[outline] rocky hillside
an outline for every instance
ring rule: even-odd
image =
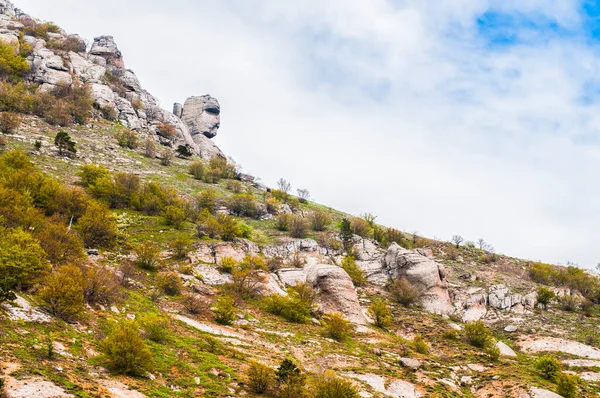
[[[440,242],[379,225],[371,214],[355,217],[313,202],[306,190],[292,196],[290,184],[283,179],[276,188],[268,188],[238,170],[211,141],[218,132],[221,110],[217,100],[208,95],[190,98],[166,112],[124,64],[123,57],[111,36],[97,37],[89,47],[81,38],[25,14],[7,0],[0,0],[0,245],[0,397],[404,397],[594,397],[600,395],[600,280],[580,269],[529,262],[494,253],[486,242]]]

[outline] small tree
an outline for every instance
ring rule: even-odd
[[[308,231],[308,226],[306,220],[302,216],[296,215],[298,216],[292,216],[290,226],[290,235],[294,238],[305,238]]]
[[[376,298],[372,303],[369,309],[369,315],[373,318],[375,326],[385,329],[392,325],[393,321],[392,317],[392,313],[387,303],[382,299]]]
[[[464,328],[464,332],[465,338],[469,344],[479,348],[483,348],[489,343],[492,338],[491,332],[487,329],[482,321],[473,321],[465,324]]]
[[[332,313],[327,315],[324,321],[325,333],[326,336],[340,342],[344,341],[349,338],[352,330],[352,326],[350,324],[341,314],[337,313]]]
[[[82,271],[77,266],[62,266],[46,278],[44,285],[40,290],[38,295],[45,308],[54,315],[64,320],[72,320],[78,317],[85,309],[84,286]]]
[[[280,178],[277,182],[278,187],[280,191],[284,192],[285,194],[289,194],[291,191],[292,187],[291,183],[286,180],[282,178]]]
[[[536,359],[534,363],[535,368],[541,373],[543,377],[549,380],[555,380],[561,371],[562,365],[558,359],[552,355],[545,355]]]
[[[564,373],[560,373],[556,379],[557,387],[557,393],[565,398],[574,398],[578,396],[578,385],[580,384],[581,380],[578,375]]]
[[[459,248],[462,242],[464,242],[464,238],[460,235],[453,235],[452,239],[451,240],[455,245],[457,249]]]
[[[324,231],[328,228],[332,221],[331,216],[323,210],[315,210],[309,217],[310,222],[311,224],[311,228],[315,231]]]
[[[253,392],[258,394],[262,394],[267,391],[273,380],[273,373],[272,369],[267,366],[257,362],[251,362],[248,372],[248,382],[250,388]]]
[[[137,324],[132,321],[122,321],[116,325],[105,340],[101,344],[101,348],[105,355],[108,367],[115,372],[137,376],[142,375],[153,367],[154,363],[151,352],[141,335]]]
[[[340,223],[339,229],[340,231],[340,237],[342,241],[345,250],[349,253],[351,249],[352,245],[352,241],[353,235],[351,221],[344,217]]]
[[[341,266],[351,278],[353,282],[356,286],[360,286],[364,285],[367,281],[364,271],[357,265],[354,256],[348,256],[350,255],[344,257],[342,261]]]
[[[176,151],[180,157],[187,158],[191,157],[193,154],[190,149],[187,145],[179,145],[176,150]]]
[[[222,296],[217,299],[213,309],[215,314],[215,322],[222,325],[231,325],[235,319],[235,310],[234,301],[232,297],[228,296]]]
[[[0,132],[7,134],[14,134],[18,129],[22,123],[22,119],[20,115],[16,113],[10,112],[0,112]]]
[[[301,203],[308,203],[308,202],[310,198],[310,192],[306,189],[299,189],[297,190],[298,198],[299,198]]]
[[[542,306],[546,311],[548,307],[548,305],[553,299],[555,299],[556,295],[553,291],[547,288],[541,287],[537,289],[537,303],[542,305]]]
[[[485,250],[483,249],[487,247],[487,244],[485,240],[481,238],[480,237],[477,241],[477,245],[480,250]]]
[[[60,156],[66,155],[71,156],[76,154],[76,143],[73,141],[68,133],[64,131],[59,131],[55,137],[54,144],[58,148],[58,152]]]
[[[285,358],[280,364],[276,373],[277,378],[278,382],[283,383],[287,382],[291,378],[298,377],[301,372],[293,361],[289,358]]]

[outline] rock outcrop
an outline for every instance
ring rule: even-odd
[[[173,147],[185,146],[193,153],[203,158],[224,157],[223,153],[210,139],[216,136],[220,123],[220,107],[217,100],[210,96],[192,97],[186,101],[186,106],[174,114],[161,108],[155,98],[144,89],[133,71],[126,68],[123,56],[112,36],[100,36],[95,38],[88,52],[85,43],[78,35],[70,35],[60,29],[58,33],[48,33],[48,37],[44,39],[28,34],[22,21],[29,24],[35,23],[33,18],[15,9],[13,4],[8,0],[0,0],[0,40],[16,47],[20,45],[19,37],[33,49],[27,59],[32,68],[26,79],[40,85],[41,91],[50,91],[60,85],[71,85],[77,82],[89,85],[95,106],[105,114],[112,114],[128,128],[147,133],[162,145]],[[165,123],[175,127],[175,135],[165,134],[162,127]],[[180,120],[185,115],[186,122]],[[68,43],[68,47],[62,45]]]
[[[390,278],[395,279],[405,278],[421,292],[419,299],[422,306],[427,310],[431,312],[444,314],[454,312],[448,292],[445,270],[443,266],[424,254],[418,250],[408,250],[403,248],[394,242],[389,248],[386,253],[383,260],[383,264]]]

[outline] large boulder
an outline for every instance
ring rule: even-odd
[[[414,250],[410,251],[403,248],[394,242],[389,248],[386,253],[383,260],[383,264],[386,268],[389,276],[393,279],[398,279],[405,278],[421,292],[419,299],[422,306],[428,311],[436,313],[450,313],[454,310],[448,293],[445,270],[443,266],[421,252]]]
[[[189,128],[193,138],[196,140],[196,136],[200,135],[209,138],[215,137],[220,126],[220,105],[216,98],[209,95],[195,96],[188,98],[183,106],[181,119]]]
[[[107,65],[114,66],[118,68],[123,68],[125,67],[122,55],[117,45],[114,40],[113,36],[101,36],[95,38],[90,51],[90,55],[101,57],[105,60]]]
[[[4,15],[12,18],[13,17],[15,16],[15,8],[12,2],[8,0],[0,0],[0,15]]]
[[[350,277],[342,268],[334,265],[320,264],[305,267],[306,275],[306,281],[312,284],[319,294],[318,303],[321,311],[325,313],[333,312],[337,312],[341,314],[348,320],[354,323],[361,324],[366,324],[368,323],[362,311],[358,298],[356,290]]]

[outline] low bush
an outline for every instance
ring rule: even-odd
[[[83,291],[86,302],[91,305],[100,304],[109,306],[120,300],[122,296],[120,281],[116,274],[105,266],[92,266],[84,269],[84,280]]]
[[[364,285],[367,281],[365,274],[356,263],[354,256],[345,256],[342,260],[341,266],[351,278],[353,282],[356,286],[360,286]]]
[[[161,165],[166,166],[170,166],[174,157],[174,154],[172,150],[168,148],[163,148],[161,151],[159,156]]]
[[[315,377],[311,387],[311,396],[315,398],[359,398],[360,396],[357,389],[352,382],[337,377],[333,371],[326,371],[326,372]]]
[[[118,233],[117,225],[113,214],[106,207],[93,201],[86,209],[85,213],[78,221],[76,227],[82,238],[86,247],[91,248],[93,247],[108,248],[112,247],[116,241]]]
[[[557,387],[557,393],[561,396],[565,398],[573,398],[578,397],[578,387],[581,381],[578,375],[564,373],[560,373],[556,379]]]
[[[217,207],[217,194],[215,190],[210,188],[203,191],[196,196],[196,206],[199,211],[206,210],[213,215]]]
[[[203,179],[205,171],[205,167],[203,162],[199,161],[193,161],[188,167],[188,173],[194,177],[194,179],[201,180]]]
[[[169,318],[150,313],[141,317],[140,322],[139,321],[141,328],[144,332],[144,336],[148,339],[157,343],[162,343],[166,342],[169,338],[170,330],[170,323]]]
[[[296,215],[291,218],[289,233],[290,232],[291,237],[300,239],[305,238],[308,232],[308,225],[306,221],[302,216]]]
[[[117,130],[114,134],[115,138],[117,141],[118,145],[124,148],[132,149],[136,149],[139,145],[139,139],[136,132],[132,130],[126,129],[123,125],[119,123]]]
[[[265,200],[265,204],[266,210],[269,214],[277,214],[279,211],[281,207],[281,201],[280,203],[277,199],[270,197]]]
[[[12,134],[16,133],[22,122],[22,118],[19,114],[12,112],[0,112],[0,132],[7,134]]]
[[[187,218],[186,210],[182,206],[170,205],[163,209],[162,213],[164,218],[167,225],[172,226],[176,229],[181,230]]]
[[[244,297],[251,297],[257,295],[266,278],[265,274],[268,270],[265,260],[261,256],[248,255],[231,271],[232,278],[231,287],[234,292]]]
[[[215,322],[222,325],[232,325],[235,319],[236,312],[233,298],[229,296],[220,296],[217,300],[213,308],[215,315]]]
[[[550,302],[556,298],[555,292],[551,290],[543,287],[539,287],[537,291],[537,303],[542,305],[543,309],[547,309]]]
[[[562,309],[569,312],[573,312],[577,310],[581,303],[581,299],[579,297],[572,295],[565,295],[559,299],[559,302]]]
[[[144,155],[149,158],[155,158],[157,154],[157,149],[155,141],[150,138],[147,138],[144,143]]]
[[[220,261],[219,267],[221,271],[225,273],[232,274],[234,270],[237,265],[237,261],[234,258],[230,257],[223,257]]]
[[[472,322],[467,322],[464,326],[464,335],[467,342],[472,345],[479,348],[484,348],[492,339],[492,335],[489,329],[485,325],[482,321],[474,321]]]
[[[252,362],[249,367],[248,372],[248,385],[252,392],[259,394],[265,393],[273,383],[273,370],[265,365],[257,362]]]
[[[562,364],[557,358],[552,355],[544,355],[537,358],[534,362],[534,366],[537,371],[540,372],[543,377],[549,380],[555,380],[558,376],[562,368]]]
[[[428,354],[430,347],[421,335],[417,334],[414,338],[412,342],[412,346],[414,350],[418,353],[423,354]]]
[[[181,303],[185,310],[189,313],[195,315],[202,313],[207,307],[203,297],[195,294],[186,294],[181,298]]]
[[[99,110],[102,115],[103,118],[109,121],[116,121],[118,114],[117,110],[113,106],[109,105],[104,105],[106,106],[101,106]]]
[[[492,339],[485,345],[484,350],[484,352],[489,356],[492,361],[497,361],[500,357],[501,353],[500,349],[495,343]]]
[[[369,314],[373,319],[375,325],[380,328],[385,329],[389,327],[393,324],[392,312],[385,300],[379,298],[375,298],[369,308]]]
[[[176,133],[176,128],[175,126],[168,123],[160,123],[158,126],[158,134],[165,138],[169,139],[173,139],[175,137]]]
[[[416,302],[420,295],[420,291],[405,278],[401,278],[392,282],[388,287],[388,289],[395,301],[407,308],[411,305]]]
[[[309,217],[311,228],[315,231],[321,232],[322,231],[326,231],[332,222],[332,218],[329,214],[322,210],[317,210],[311,213]]]
[[[352,326],[341,314],[337,313],[331,313],[326,316],[324,320],[324,327],[326,336],[340,342],[347,340],[350,336],[352,331]]]
[[[299,377],[301,373],[300,370],[294,362],[290,358],[285,358],[280,364],[276,372],[276,377],[279,383],[285,383],[290,379]]]
[[[170,296],[176,296],[180,294],[183,288],[183,285],[179,276],[176,272],[163,272],[158,274],[156,278],[156,286],[164,293]]]
[[[351,230],[353,234],[360,236],[364,238],[368,238],[372,236],[372,228],[369,222],[362,218],[352,218],[350,221]]]
[[[62,266],[53,272],[46,278],[42,287],[38,293],[38,297],[43,307],[47,309],[51,314],[67,321],[70,321],[80,316],[85,310],[85,300],[83,291],[84,285],[82,272],[77,266]]]
[[[311,316],[311,312],[313,307],[314,298],[301,295],[298,290],[293,287],[288,289],[288,296],[283,296],[276,294],[274,294],[263,299],[264,307],[265,311],[275,315],[280,316],[289,322],[298,323],[305,323],[309,321]]]
[[[122,321],[117,324],[106,338],[101,343],[101,348],[104,353],[108,368],[117,373],[127,374],[135,376],[141,376],[152,369],[154,363],[151,352],[139,331],[137,324],[131,321]]]
[[[228,201],[228,207],[231,213],[238,216],[242,216],[255,218],[259,218],[262,214],[260,207],[251,194],[234,194]]]
[[[281,231],[289,231],[294,217],[292,214],[286,213],[282,213],[277,216],[275,220],[276,226],[277,229]]]
[[[193,240],[188,236],[180,236],[174,240],[169,243],[169,248],[175,258],[182,259],[186,259],[193,246]]]
[[[160,263],[160,250],[154,242],[148,241],[139,245],[135,248],[134,252],[136,256],[136,264],[141,268],[147,270],[154,270],[159,267]]]

